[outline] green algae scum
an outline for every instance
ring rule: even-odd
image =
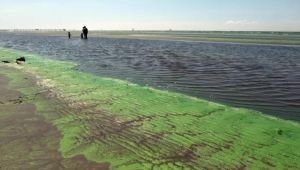
[[[91,166],[82,168],[131,170],[144,169],[300,169],[300,127],[298,123],[263,115],[255,111],[222,105],[176,93],[158,90],[148,87],[144,87],[124,81],[84,73],[74,70],[76,64],[72,63],[46,59],[41,56],[8,49],[0,49],[0,60],[14,61],[18,56],[24,56],[27,61],[25,65],[17,67],[13,64],[1,64],[1,73],[11,80],[10,86],[27,99],[27,103],[36,109],[34,113],[38,118],[36,126],[31,127],[33,132],[38,130],[33,128],[52,129],[52,135],[39,131],[34,134],[48,136],[39,140],[41,144],[28,150],[28,146],[15,143],[0,148],[0,152],[8,154],[8,150],[17,147],[13,152],[28,153],[33,153],[37,150],[41,150],[39,157],[47,159],[51,153],[58,155],[55,160],[60,160],[65,168],[70,166],[80,158],[83,165],[90,161]],[[9,130],[5,131],[2,123],[14,117],[5,109],[0,109],[1,130],[0,135],[1,142],[10,137]],[[13,154],[9,157],[0,156],[0,163],[5,170],[4,162],[18,162],[19,154]],[[24,74],[32,76],[39,87],[24,85]],[[0,108],[8,108],[11,103],[0,102]],[[29,119],[34,115],[28,114],[22,115]],[[43,97],[33,97],[37,94],[44,93]],[[36,167],[36,162],[32,161],[31,168]],[[54,140],[49,138],[54,138],[58,141],[56,146]],[[47,161],[43,160],[42,164],[46,165]],[[48,147],[39,148],[44,145]],[[13,124],[9,125],[13,129]],[[48,148],[52,152],[47,152]]]

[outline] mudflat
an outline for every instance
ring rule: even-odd
[[[102,30],[91,30],[88,36],[91,37],[112,38],[123,39],[155,40],[180,41],[203,42],[210,42],[233,43],[255,44],[282,45],[294,45],[299,46],[300,44],[299,32],[249,32],[241,31],[243,32],[235,31],[144,31],[132,31]],[[51,30],[16,30],[12,32],[9,32],[18,35],[41,36],[52,36],[67,37],[67,31]],[[68,30],[72,33],[72,38],[79,38],[82,31],[76,30]],[[8,32],[3,31],[2,30],[3,34]]]
[[[63,158],[58,148],[61,135],[57,128],[50,123],[47,122],[45,118],[38,113],[35,105],[33,104],[35,100],[46,100],[42,93],[37,93],[33,96],[26,96],[10,84],[11,80],[6,74],[18,74],[22,79],[22,83],[18,86],[25,88],[31,88],[35,85],[34,78],[29,75],[24,75],[13,69],[0,65],[0,154],[0,170],[35,169],[100,169],[102,170],[109,169],[109,164],[99,164],[86,160],[84,156],[79,155],[70,159]],[[52,114],[56,114],[55,110],[50,110]]]

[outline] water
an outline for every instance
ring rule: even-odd
[[[98,75],[121,79],[166,90],[174,91],[194,96],[229,105],[257,110],[269,114],[292,120],[300,121],[300,47],[294,46],[285,46],[249,45],[221,43],[180,42],[170,41],[141,40],[96,38],[91,38],[87,41],[81,40],[76,38],[69,40],[65,37],[30,36],[2,33],[0,36],[0,46],[10,48],[32,52],[47,56],[53,59],[72,61],[80,64],[77,69]]]

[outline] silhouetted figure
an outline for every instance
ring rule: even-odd
[[[68,32],[68,37],[70,40],[71,36],[71,32]]]
[[[84,39],[89,39],[87,38],[88,32],[88,30],[86,26],[84,26],[82,30],[84,37]]]
[[[85,38],[84,37],[82,32],[81,35],[81,39]]]

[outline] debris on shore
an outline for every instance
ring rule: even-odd
[[[16,61],[17,64],[24,64],[26,60],[25,57],[19,57],[21,58],[17,58]]]
[[[10,61],[4,60],[0,62],[4,63],[10,63]]]

